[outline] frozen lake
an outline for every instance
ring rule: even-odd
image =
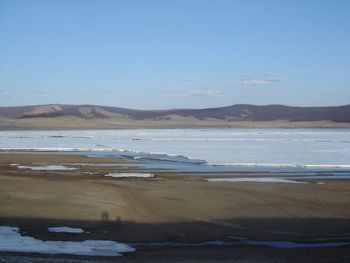
[[[117,152],[137,158],[148,156],[174,160],[197,160],[201,163],[213,165],[256,167],[306,167],[312,169],[350,169],[350,129],[133,129],[131,130],[71,130],[49,131],[0,131],[0,150],[28,150],[89,151],[103,153]]]

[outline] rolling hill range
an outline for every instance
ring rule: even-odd
[[[305,127],[350,127],[350,105],[327,107],[296,107],[280,105],[266,105],[262,106],[243,104],[239,104],[225,107],[198,109],[141,110],[113,107],[90,105],[74,105],[52,104],[50,105],[20,106],[18,107],[0,107],[0,129],[81,129],[135,128],[179,128],[202,127],[245,127],[249,128],[272,127],[292,128]]]

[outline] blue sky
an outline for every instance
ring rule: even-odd
[[[58,103],[77,104],[94,104],[145,109],[214,107],[240,103],[261,104],[282,104],[306,106],[315,105],[337,105],[350,103],[350,1],[296,0],[210,0],[139,1],[127,0],[41,0],[0,0],[0,106]]]

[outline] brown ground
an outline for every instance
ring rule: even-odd
[[[105,239],[126,242],[150,242],[161,241],[194,242],[210,240],[229,240],[227,236],[243,236],[260,240],[326,241],[346,240],[350,241],[350,181],[329,180],[330,184],[320,185],[313,183],[306,184],[210,183],[202,179],[211,175],[180,175],[153,170],[157,177],[148,179],[119,179],[102,176],[108,172],[129,169],[125,168],[101,167],[91,166],[72,171],[35,171],[18,169],[10,163],[31,164],[84,162],[95,163],[119,163],[124,161],[108,158],[91,158],[80,156],[30,154],[0,154],[0,225],[8,225],[19,226],[33,236],[46,240],[78,239]],[[322,249],[322,253],[316,250],[287,250],[283,253],[279,249],[243,247],[249,257],[264,262],[276,262],[259,260],[259,251],[269,251],[279,259],[278,255],[283,254],[288,260],[299,253],[301,259],[306,259],[303,253],[313,256],[324,254],[322,258],[336,254],[335,259],[349,259],[349,248]],[[84,228],[91,233],[82,235],[56,234],[46,232],[48,226],[75,226]],[[222,254],[239,259],[239,248],[212,248],[206,251],[212,251],[214,259],[226,259]],[[174,254],[179,256],[179,249],[141,250],[130,257],[159,255]],[[188,248],[182,251],[186,252],[189,258],[200,258],[205,249]],[[81,174],[94,171],[95,175]],[[265,260],[273,259],[266,255]],[[292,261],[275,261],[279,262],[294,262]]]

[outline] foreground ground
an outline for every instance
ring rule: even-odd
[[[175,248],[148,248],[140,246],[137,251],[117,259],[120,261],[149,262],[170,260],[192,262],[200,261],[265,262],[350,262],[350,248],[282,249],[242,245],[218,247],[191,247],[184,244],[215,240],[230,241],[230,236],[246,237],[256,240],[288,240],[302,242],[350,241],[350,181],[330,180],[321,185],[316,182],[305,184],[243,183],[209,183],[205,179],[216,175],[187,174],[159,171],[147,171],[155,174],[155,178],[139,179],[134,178],[120,179],[103,176],[109,172],[132,171],[123,160],[104,158],[89,158],[80,156],[0,153],[0,226],[18,226],[29,235],[42,240],[70,240],[103,239],[129,243],[176,242],[185,245]],[[58,256],[28,255],[9,253],[0,253],[0,262],[37,261],[37,262],[80,261],[88,260],[88,262],[111,260],[110,258],[95,258]],[[34,171],[26,169],[18,169],[15,164],[32,165],[72,163],[97,163],[90,166],[78,166],[76,171]],[[82,228],[89,232],[83,234],[49,233],[47,228],[53,226],[68,226]],[[98,163],[124,163],[124,167],[98,166]],[[241,176],[231,173],[230,177]]]

